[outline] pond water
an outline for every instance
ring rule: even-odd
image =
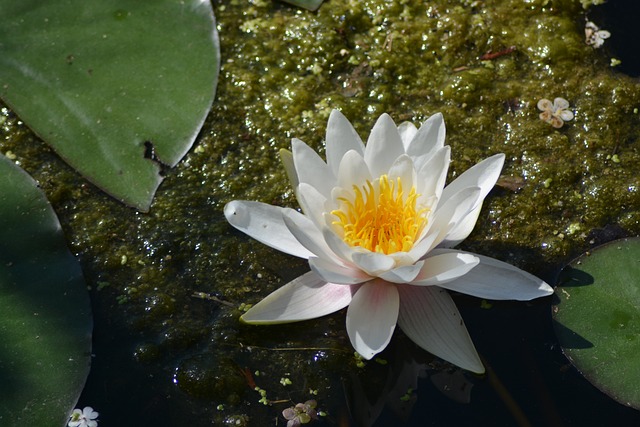
[[[464,426],[468,425],[541,426],[637,425],[640,413],[616,402],[588,383],[563,355],[553,332],[549,298],[527,303],[485,301],[461,295],[453,295],[488,372],[480,376],[458,370],[417,348],[398,331],[387,351],[366,364],[355,358],[345,331],[345,311],[320,319],[289,325],[254,327],[238,323],[243,304],[253,304],[283,284],[309,270],[305,262],[267,248],[230,228],[221,212],[225,203],[238,198],[296,207],[296,202],[277,155],[296,136],[321,151],[328,114],[334,107],[343,111],[364,139],[378,116],[386,111],[398,122],[408,120],[418,124],[436,112],[443,112],[453,156],[448,181],[482,159],[502,151],[507,159],[500,182],[487,198],[476,229],[460,248],[502,259],[553,283],[566,261],[601,242],[640,233],[640,168],[639,133],[640,84],[631,68],[610,66],[619,29],[614,19],[587,1],[561,0],[326,1],[316,13],[265,0],[214,1],[223,58],[217,99],[193,150],[166,177],[148,214],[139,213],[108,198],[70,170],[10,112],[4,109],[6,138],[0,149],[11,150],[47,193],[90,285],[95,324],[92,370],[78,406],[90,405],[100,412],[100,426],[286,426],[282,410],[313,398],[324,415],[311,425],[335,426]],[[538,99],[566,98],[576,116],[558,129],[539,119]],[[586,17],[613,34],[600,49],[586,44],[584,31]],[[624,65],[634,60],[620,53]]]

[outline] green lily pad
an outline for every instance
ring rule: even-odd
[[[556,292],[556,303],[553,308],[556,334],[565,354],[582,374],[593,384],[619,402],[640,410],[640,303],[640,238],[630,238],[615,241],[595,249],[571,262],[562,272]]]
[[[157,0],[151,1],[129,0],[0,0],[0,97],[46,142],[67,162],[94,184],[121,201],[144,211],[148,210],[155,192],[162,180],[162,166],[175,166],[193,144],[213,101],[219,70],[219,45],[212,8],[208,0]]]
[[[0,156],[0,426],[64,426],[83,388],[90,366],[92,320],[88,294],[79,264],[67,248],[58,220],[50,205],[31,177],[5,157]]]

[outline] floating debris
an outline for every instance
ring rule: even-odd
[[[585,40],[586,44],[595,48],[599,48],[604,44],[604,40],[609,38],[611,35],[610,31],[602,30],[592,22],[588,21],[585,26]]]
[[[568,110],[569,106],[569,102],[563,98],[558,97],[554,99],[553,103],[549,100],[544,98],[539,100],[537,104],[538,109],[542,111],[539,115],[540,119],[551,124],[555,128],[561,128],[565,122],[573,119],[574,115],[572,111]]]

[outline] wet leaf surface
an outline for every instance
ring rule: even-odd
[[[86,285],[78,263],[67,247],[56,216],[44,195],[29,176],[5,157],[0,155],[0,270],[0,426],[63,426],[83,389],[90,365],[92,318]]]

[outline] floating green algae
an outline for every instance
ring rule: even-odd
[[[69,169],[6,108],[2,110],[0,152],[11,152],[17,162],[39,181],[59,216],[71,247],[80,259],[96,305],[96,331],[115,331],[95,346],[97,373],[110,357],[132,365],[146,381],[156,377],[155,392],[184,410],[173,415],[148,391],[125,392],[131,384],[116,374],[93,389],[107,389],[114,409],[112,425],[131,425],[129,408],[150,404],[160,425],[205,425],[237,416],[273,417],[286,406],[269,408],[258,402],[261,396],[247,386],[247,372],[265,371],[253,380],[273,399],[308,400],[308,390],[285,388],[278,382],[285,373],[297,373],[293,381],[318,391],[319,406],[340,398],[338,373],[354,365],[341,313],[311,322],[265,329],[238,324],[241,303],[255,303],[269,292],[308,269],[306,262],[273,251],[233,231],[224,221],[221,208],[232,199],[258,200],[279,205],[297,206],[277,154],[294,136],[321,150],[329,111],[339,107],[365,139],[379,114],[388,112],[397,121],[410,120],[417,124],[439,110],[444,114],[452,156],[450,179],[491,154],[504,151],[507,159],[501,183],[488,197],[476,229],[462,247],[509,261],[536,274],[559,265],[600,238],[602,229],[631,234],[640,233],[638,206],[640,156],[638,152],[640,84],[610,68],[606,49],[596,50],[584,43],[584,9],[576,1],[365,1],[327,1],[315,13],[273,1],[235,1],[214,5],[221,42],[222,64],[217,99],[195,147],[175,169],[169,170],[148,214],[141,214],[113,202]],[[557,130],[538,118],[537,100],[556,97],[567,98],[576,117]],[[105,398],[101,391],[87,390],[96,409]],[[218,379],[228,385],[230,399],[211,384]],[[308,348],[300,351],[267,351],[282,347]],[[191,296],[200,291],[216,299]]]

